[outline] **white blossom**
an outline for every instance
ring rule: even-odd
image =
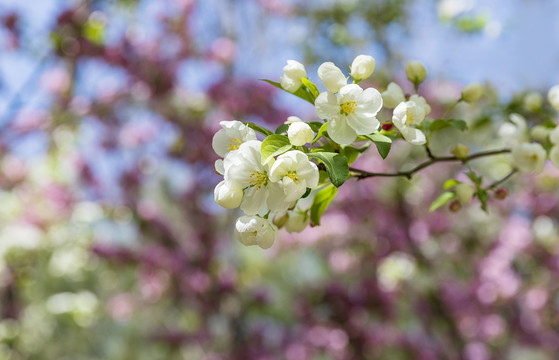
[[[527,93],[524,99],[523,104],[525,108],[531,111],[536,111],[540,110],[543,104],[543,97],[540,93],[535,91],[530,91],[532,92]]]
[[[270,180],[280,184],[285,195],[285,200],[290,202],[298,200],[306,191],[307,188],[313,188],[318,185],[319,173],[317,166],[309,160],[307,155],[300,151],[296,150],[291,150],[279,156],[272,166],[270,172]]]
[[[295,146],[301,146],[311,142],[314,138],[315,134],[309,125],[304,122],[298,121],[290,124],[287,133],[290,143]]]
[[[302,122],[304,121],[300,118],[296,116],[289,116],[285,122],[283,123],[289,125],[295,122]]]
[[[558,168],[559,168],[559,145],[554,145],[551,149],[549,155],[550,160],[555,167]]]
[[[383,102],[385,107],[392,109],[396,107],[400,103],[405,101],[405,98],[403,90],[396,83],[392,82],[388,85],[387,89],[382,94]]]
[[[278,212],[286,211],[290,207],[290,202],[286,201],[284,193],[280,185],[269,180],[269,164],[263,165],[261,162],[261,142],[256,140],[252,140],[242,144],[237,151],[230,153],[224,160],[224,166],[225,170],[224,175],[226,181],[235,184],[244,190],[244,197],[240,207],[247,215],[254,215],[258,213],[267,206],[271,211]]]
[[[324,62],[318,69],[318,74],[319,78],[323,81],[324,85],[329,92],[336,93],[344,86],[347,85],[347,80],[342,72],[334,63],[330,62]]]
[[[406,141],[414,145],[422,145],[426,143],[426,138],[422,131],[414,127],[418,125],[425,119],[425,115],[426,107],[420,102],[413,101],[401,102],[394,110],[392,121],[395,126],[399,130]]]
[[[549,102],[552,106],[552,107],[558,111],[559,111],[559,85],[554,85],[548,92],[547,97]]]
[[[559,126],[556,126],[549,134],[549,139],[551,143],[555,144],[559,144]]]
[[[350,74],[355,81],[361,81],[366,79],[370,77],[373,73],[375,69],[375,60],[372,56],[366,55],[358,55],[353,61],[351,67],[351,72]]]
[[[215,152],[220,156],[224,158],[230,152],[238,149],[241,144],[247,141],[257,139],[254,131],[246,125],[239,121],[235,120],[231,121],[221,121],[220,124],[222,128],[214,134],[212,141],[212,146]]]
[[[235,233],[239,241],[246,246],[256,245],[264,249],[270,248],[274,242],[277,232],[277,228],[266,219],[256,216],[245,215],[238,218],[235,227]]]
[[[329,119],[327,126],[328,135],[335,141],[340,144],[345,145],[352,143],[358,135],[363,135],[370,134],[379,128],[380,124],[376,117],[376,115],[382,106],[382,96],[375,88],[368,88],[364,91],[358,84],[351,84],[342,87],[337,96],[330,92],[324,92],[319,95],[315,101],[315,109],[318,116],[323,119]]]
[[[509,116],[510,122],[503,123],[500,127],[498,131],[498,135],[503,139],[506,145],[510,146],[514,146],[520,143],[526,142],[529,140],[528,133],[528,129],[526,121],[522,115],[514,113]]]
[[[293,60],[287,60],[287,65],[283,67],[284,75],[280,79],[280,83],[283,89],[289,92],[293,93],[297,91],[302,85],[301,79],[307,77],[307,73],[305,68],[303,64],[297,61]]]
[[[533,172],[537,174],[542,171],[545,163],[546,155],[545,149],[541,145],[537,143],[522,143],[513,147],[511,153],[513,161],[513,165],[521,172]]]

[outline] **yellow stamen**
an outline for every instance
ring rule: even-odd
[[[356,101],[345,101],[341,106],[341,108],[340,113],[342,114],[349,115],[354,113],[357,106],[357,105]]]
[[[228,150],[231,151],[238,150],[240,146],[240,140],[236,138],[232,138],[229,143],[228,146]]]
[[[406,125],[413,125],[414,121],[414,114],[409,112],[409,109],[407,109],[406,112],[406,122],[405,120]]]
[[[298,184],[300,179],[295,171],[288,171],[284,176],[291,178],[295,183],[296,184]]]
[[[250,188],[251,187],[255,186],[257,189],[261,189],[262,187],[267,185],[268,181],[268,177],[266,172],[255,172],[250,174],[251,181],[250,179],[249,184]]]

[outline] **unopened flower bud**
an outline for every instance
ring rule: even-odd
[[[462,206],[458,200],[455,200],[451,202],[449,206],[449,210],[452,212],[458,212],[461,208]]]
[[[484,92],[483,86],[479,83],[472,83],[468,85],[462,90],[462,91],[461,95],[463,100],[469,103],[470,103],[477,101],[483,94],[483,90]]]
[[[289,217],[288,212],[281,214],[276,214],[273,219],[273,224],[279,228],[282,228],[286,223],[288,221]]]
[[[416,61],[409,61],[407,64],[405,69],[406,73],[408,79],[415,84],[419,84],[420,83],[426,78],[427,74],[425,67],[420,62]]]
[[[214,191],[214,199],[217,204],[223,207],[228,209],[232,209],[238,207],[241,203],[243,195],[243,189],[236,183],[223,180],[216,187]]]
[[[461,204],[468,204],[471,200],[475,191],[473,187],[470,185],[465,183],[461,183],[455,186],[455,193],[458,200]]]
[[[508,195],[508,191],[507,188],[503,187],[499,187],[495,192],[495,198],[501,200],[505,199]]]
[[[280,79],[280,83],[282,88],[292,93],[296,92],[302,85],[301,78],[306,78],[307,76],[306,70],[303,64],[294,60],[288,60],[287,65],[283,67],[284,75]]]
[[[329,91],[333,93],[337,93],[343,86],[347,85],[347,80],[340,69],[332,62],[324,62],[318,69],[318,74],[319,78],[323,81],[324,85],[327,89]]]
[[[364,80],[370,77],[373,73],[375,69],[375,61],[373,57],[368,55],[358,55],[353,61],[351,67],[351,72],[350,74],[355,81],[359,81]]]
[[[308,225],[309,221],[308,222],[308,217],[306,213],[298,212],[294,212],[290,214],[286,224],[285,225],[285,229],[290,233],[299,233],[303,231]]]
[[[531,111],[535,112],[540,110],[543,104],[543,97],[540,93],[533,91],[527,94],[524,99],[524,107],[530,111]]]
[[[393,123],[386,123],[381,125],[382,129],[382,130],[389,131],[393,128]]]
[[[285,122],[285,124],[289,125],[295,122],[302,122],[303,120],[296,116],[289,116]]]
[[[297,121],[290,124],[287,132],[290,143],[295,146],[301,146],[311,142],[314,138],[315,134],[311,128],[307,123]]]
[[[547,97],[549,102],[552,106],[552,107],[558,111],[559,111],[559,85],[554,85],[548,92]]]
[[[469,154],[469,147],[463,144],[459,143],[460,144],[456,144],[451,150],[451,153],[457,157],[459,159],[466,159]]]

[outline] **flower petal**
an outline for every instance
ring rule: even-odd
[[[342,145],[346,145],[350,144],[355,140],[357,135],[354,129],[350,127],[345,118],[330,120],[327,124],[327,131],[329,136],[337,143]]]
[[[316,98],[315,103],[315,110],[319,118],[324,119],[331,119],[338,116],[340,111],[339,105],[338,105],[336,97],[333,93],[327,92],[323,92]]]
[[[405,126],[400,129],[400,131],[405,140],[410,143],[414,145],[422,145],[426,143],[426,138],[423,132],[417,129],[412,127]]]
[[[372,133],[380,127],[379,121],[373,116],[365,116],[358,112],[357,112],[346,117],[349,127],[353,128],[358,135],[366,135]]]

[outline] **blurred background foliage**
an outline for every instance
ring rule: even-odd
[[[553,359],[559,350],[558,285],[559,260],[557,171],[549,168],[539,178],[523,177],[510,185],[511,196],[502,201],[490,200],[490,212],[484,213],[476,202],[453,214],[446,209],[430,214],[425,211],[449,177],[465,178],[457,166],[438,166],[412,179],[374,179],[347,182],[320,225],[298,234],[282,234],[270,251],[242,247],[233,237],[234,211],[224,211],[213,203],[213,188],[219,180],[212,167],[217,157],[209,145],[220,121],[236,119],[276,127],[292,114],[314,121],[314,109],[256,79],[278,79],[286,59],[304,60],[312,79],[319,63],[332,60],[345,70],[355,55],[366,53],[377,58],[377,70],[370,83],[381,90],[393,79],[409,91],[401,66],[410,58],[426,62],[430,78],[420,89],[438,115],[457,98],[465,82],[491,80],[490,93],[480,106],[461,105],[454,111],[471,125],[466,136],[445,129],[432,141],[434,153],[446,153],[456,137],[473,149],[499,143],[492,131],[512,113],[520,113],[534,125],[554,122],[555,113],[536,99],[558,78],[557,59],[557,5],[554,1],[495,1],[215,0],[1,1],[0,6],[1,32],[0,85],[0,359],[338,359]],[[373,152],[359,161],[360,167],[382,171],[423,158],[423,152],[398,142],[385,163]],[[511,167],[505,155],[491,162],[479,161],[472,166],[489,178],[497,179]]]

